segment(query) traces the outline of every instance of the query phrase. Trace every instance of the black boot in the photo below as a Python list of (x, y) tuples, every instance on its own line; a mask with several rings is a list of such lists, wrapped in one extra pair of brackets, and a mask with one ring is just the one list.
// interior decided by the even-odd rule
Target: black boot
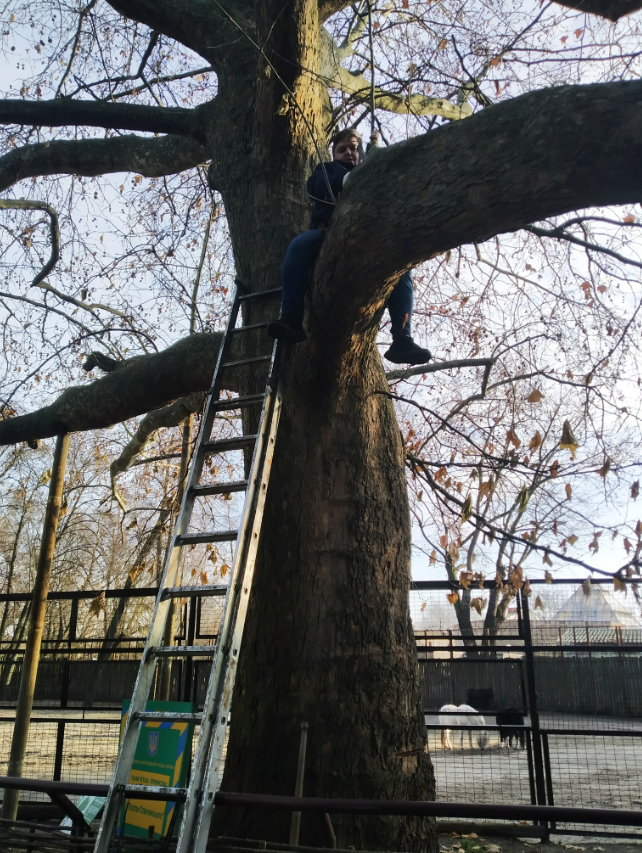
[(417, 365), (426, 363), (431, 359), (431, 354), (429, 350), (420, 346), (414, 342), (410, 335), (399, 335), (394, 338), (391, 347), (384, 354), (385, 358), (392, 363), (399, 364)]
[(304, 341), (307, 337), (302, 325), (302, 316), (294, 314), (283, 314), (275, 321), (270, 322), (267, 327), (267, 331), (270, 336), (281, 341), (294, 344)]

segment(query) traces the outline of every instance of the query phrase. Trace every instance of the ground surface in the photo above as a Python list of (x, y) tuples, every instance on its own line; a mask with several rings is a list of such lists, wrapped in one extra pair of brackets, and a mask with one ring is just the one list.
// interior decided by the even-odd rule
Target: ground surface
[(552, 836), (550, 841), (542, 842), (532, 839), (527, 839), (484, 836), (480, 837), (474, 833), (465, 835), (451, 834), (441, 834), (439, 838), (440, 853), (642, 853), (642, 841), (606, 838), (597, 838)]

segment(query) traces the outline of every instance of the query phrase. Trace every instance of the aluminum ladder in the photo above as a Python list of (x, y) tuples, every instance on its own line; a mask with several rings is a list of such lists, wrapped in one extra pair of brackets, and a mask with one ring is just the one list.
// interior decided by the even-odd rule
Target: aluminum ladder
[[(281, 396), (277, 379), (278, 342), (274, 342), (268, 355), (234, 361), (229, 360), (233, 340), (244, 333), (265, 330), (266, 322), (235, 326), (242, 304), (281, 296), (280, 289), (249, 294), (237, 279), (237, 288), (206, 404), (191, 466), (158, 594), (95, 846), (95, 853), (110, 853), (123, 801), (129, 798), (149, 798), (183, 803), (183, 814), (175, 853), (203, 853), (206, 847), (217, 781), (221, 770), (232, 695), (251, 588), (263, 513), (281, 407)], [(188, 788), (152, 787), (129, 784), (141, 724), (147, 721), (200, 723)], [(190, 658), (214, 654), (202, 713), (152, 712), (145, 710), (154, 682), (156, 663), (161, 657)], [(172, 599), (218, 595), (225, 593), (225, 600), (215, 646), (162, 646)], [(181, 550), (185, 545), (235, 541), (229, 585), (176, 586)], [(238, 529), (190, 533), (188, 528), (197, 497), (245, 491), (245, 500)], [(254, 447), (248, 479), (212, 484), (200, 484), (205, 460), (213, 454)], [(216, 441), (210, 440), (215, 417), (219, 412), (231, 412), (259, 405), (261, 409), (257, 434)], [(267, 382), (264, 392), (226, 399), (220, 397), (223, 376), (231, 369), (262, 365), (268, 365)]]

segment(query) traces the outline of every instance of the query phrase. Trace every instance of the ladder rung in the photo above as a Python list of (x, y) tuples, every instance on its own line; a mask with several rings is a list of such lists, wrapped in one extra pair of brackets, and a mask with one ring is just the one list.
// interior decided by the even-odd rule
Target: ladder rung
[(224, 596), (229, 588), (228, 585), (220, 584), (214, 585), (188, 586), (182, 586), (164, 589), (161, 595), (161, 600), (166, 600), (170, 598), (181, 598), (205, 596)]
[(208, 543), (230, 541), (236, 541), (238, 530), (223, 530), (203, 533), (190, 533), (175, 537), (176, 545), (183, 546), (187, 545)]
[(218, 494), (223, 494), (247, 490), (248, 485), (248, 481), (245, 480), (239, 481), (215, 484), (201, 485), (193, 487), (192, 492), (196, 497)]
[(202, 714), (198, 713), (164, 712), (158, 711), (135, 712), (134, 719), (142, 721), (175, 722), (198, 723), (202, 722)]
[(271, 361), (272, 355), (265, 355), (267, 356), (262, 356), (245, 359), (236, 361), (226, 362), (221, 365), (221, 368), (233, 368), (247, 365), (267, 362)]
[(175, 801), (179, 802), (185, 800), (187, 792), (187, 788), (177, 788), (158, 786), (141, 786), (128, 784), (124, 788), (124, 795), (128, 798), (160, 800)]
[(162, 646), (150, 647), (149, 654), (159, 657), (187, 657), (210, 656), (214, 654), (216, 646), (186, 646)]
[(265, 298), (272, 297), (277, 295), (281, 295), (283, 289), (279, 288), (264, 291), (260, 291), (240, 296), (238, 301), (245, 301), (255, 299)]
[(235, 398), (224, 400), (220, 400), (212, 403), (212, 411), (228, 411), (236, 409), (245, 408), (256, 405), (262, 404), (264, 397), (264, 393), (245, 396), (240, 396)]
[(206, 454), (217, 453), (221, 453), (241, 449), (254, 444), (257, 438), (256, 433), (251, 435), (239, 436), (231, 438), (218, 440), (213, 442), (203, 443), (202, 448)]
[(232, 334), (237, 334), (243, 332), (251, 331), (266, 328), (269, 322), (265, 322), (236, 327), (229, 332)]

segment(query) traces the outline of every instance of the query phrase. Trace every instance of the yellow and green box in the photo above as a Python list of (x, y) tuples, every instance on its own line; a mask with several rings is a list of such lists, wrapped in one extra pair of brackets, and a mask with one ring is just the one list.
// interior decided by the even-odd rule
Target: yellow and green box
[[(185, 722), (159, 721), (144, 721), (141, 727), (129, 781), (132, 785), (180, 787), (185, 786), (191, 753), (194, 724)], [(151, 827), (156, 838), (167, 835), (176, 803), (157, 800), (129, 799), (124, 802), (118, 833), (136, 837), (149, 837)], [(168, 711), (186, 713), (194, 713), (197, 707), (191, 703), (177, 702), (148, 701), (146, 711)], [(121, 738), (129, 710), (129, 699), (123, 703), (121, 723)]]

